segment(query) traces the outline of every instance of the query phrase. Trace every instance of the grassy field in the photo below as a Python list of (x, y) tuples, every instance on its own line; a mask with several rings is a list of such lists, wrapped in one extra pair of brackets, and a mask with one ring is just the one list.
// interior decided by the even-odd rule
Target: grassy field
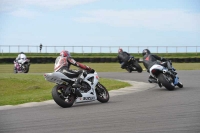
[[(51, 83), (45, 80), (42, 74), (15, 74), (7, 73), (3, 73), (1, 74), (0, 75), (0, 106), (7, 105), (15, 105), (30, 102), (38, 102), (52, 99), (51, 93), (51, 89), (56, 85), (53, 83)], [(100, 82), (109, 90), (117, 89), (122, 88), (128, 86), (130, 86), (130, 84), (124, 82), (108, 79), (100, 78)]]
[[(200, 53), (158, 53), (157, 55), (162, 57), (169, 58), (186, 58), (191, 57), (189, 58), (196, 57), (200, 57)], [(113, 57), (113, 58), (117, 57), (118, 54), (116, 53), (71, 53), (72, 57), (80, 57), (78, 58), (83, 57)], [(27, 57), (52, 57), (56, 58), (59, 54), (60, 53), (26, 53)], [(5, 54), (0, 54), (0, 58), (16, 58), (18, 54), (19, 53), (3, 53)], [(142, 54), (141, 53), (137, 54), (139, 53), (129, 53), (132, 55), (137, 58), (141, 58), (142, 56)]]
[[(116, 63), (83, 63), (85, 64), (96, 70), (98, 72), (125, 72), (125, 70), (120, 68), (120, 64)], [(54, 64), (31, 64), (29, 73), (43, 73), (52, 72), (54, 67)], [(178, 70), (200, 70), (200, 63), (173, 63), (173, 66)], [(0, 73), (13, 73), (13, 64), (0, 64)], [(73, 66), (70, 68), (74, 69), (78, 69), (79, 68)], [(142, 63), (139, 64), (142, 66), (143, 70), (144, 68), (144, 67)]]

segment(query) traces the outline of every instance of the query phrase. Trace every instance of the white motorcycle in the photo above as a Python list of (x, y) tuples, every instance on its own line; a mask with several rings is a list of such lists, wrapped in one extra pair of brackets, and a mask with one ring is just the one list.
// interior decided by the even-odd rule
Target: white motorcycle
[(174, 68), (171, 70), (170, 71), (165, 67), (159, 64), (157, 64), (153, 65), (150, 69), (150, 75), (155, 78), (154, 84), (155, 83), (159, 83), (157, 84), (161, 87), (163, 86), (168, 90), (174, 90), (176, 85), (177, 86), (182, 89), (183, 85), (179, 80), (178, 74), (176, 73)]
[(60, 106), (64, 108), (70, 107), (75, 103), (89, 102), (98, 100), (99, 102), (104, 103), (108, 102), (109, 100), (109, 94), (107, 90), (99, 81), (99, 77), (96, 71), (93, 73), (86, 74), (81, 84), (82, 86), (79, 90), (82, 95), (82, 97), (80, 97), (76, 96), (75, 90), (76, 89), (72, 87), (72, 85), (75, 81), (76, 78), (69, 78), (65, 75), (63, 73), (59, 72), (48, 73), (44, 74), (45, 79), (50, 82), (56, 83), (57, 85), (53, 87), (52, 92), (52, 96), (55, 102)]

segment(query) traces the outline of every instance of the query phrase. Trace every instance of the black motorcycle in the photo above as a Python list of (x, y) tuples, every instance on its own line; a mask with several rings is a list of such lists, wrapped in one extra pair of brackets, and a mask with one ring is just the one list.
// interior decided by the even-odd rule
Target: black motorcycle
[(141, 73), (143, 71), (142, 67), (141, 67), (136, 59), (132, 56), (131, 55), (130, 59), (129, 59), (125, 69), (130, 73), (133, 71), (138, 71), (136, 72)]

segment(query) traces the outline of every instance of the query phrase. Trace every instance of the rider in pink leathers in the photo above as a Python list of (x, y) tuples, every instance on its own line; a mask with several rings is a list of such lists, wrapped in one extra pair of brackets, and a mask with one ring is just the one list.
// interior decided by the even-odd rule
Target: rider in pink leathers
[[(76, 89), (75, 92), (76, 93), (78, 97), (82, 97), (82, 95), (79, 90), (80, 87), (81, 89), (81, 83), (84, 78), (84, 76), (83, 71), (84, 70), (88, 71), (89, 72), (94, 72), (94, 70), (89, 67), (85, 65), (75, 61), (71, 56), (69, 52), (65, 50), (64, 50), (60, 52), (60, 56), (57, 57), (55, 62), (54, 71), (57, 72), (57, 71), (61, 72), (67, 76), (67, 77), (72, 78), (78, 77), (72, 86)], [(73, 65), (82, 69), (83, 69), (83, 70), (74, 70), (70, 70), (70, 65)]]

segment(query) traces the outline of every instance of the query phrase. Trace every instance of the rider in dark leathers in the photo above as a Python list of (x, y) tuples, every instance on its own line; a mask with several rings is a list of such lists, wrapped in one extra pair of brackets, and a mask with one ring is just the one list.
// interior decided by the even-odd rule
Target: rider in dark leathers
[[(84, 77), (85, 73), (83, 73), (83, 71), (84, 70), (89, 71), (87, 72), (93, 73), (94, 71), (94, 70), (90, 68), (90, 67), (75, 61), (71, 56), (69, 52), (64, 50), (60, 52), (60, 56), (57, 57), (55, 63), (54, 71), (59, 71), (66, 75), (66, 76), (70, 78), (74, 78), (78, 77), (75, 82), (72, 86), (75, 88), (76, 88), (75, 93), (76, 93), (78, 97), (82, 97), (82, 95), (79, 90), (80, 86), (81, 87), (80, 83), (81, 83)], [(77, 70), (79, 71), (75, 70), (70, 70), (70, 66), (73, 65), (82, 69), (83, 69), (83, 70)]]
[(127, 69), (126, 67), (128, 63), (128, 59), (129, 60), (131, 55), (128, 53), (122, 50), (122, 48), (119, 48), (118, 53), (118, 57), (117, 57), (120, 64), (121, 64), (121, 68), (124, 69), (126, 68), (129, 72), (130, 71), (128, 67)]
[[(142, 51), (143, 59), (143, 64), (147, 70), (148, 73), (150, 69), (154, 64), (159, 64), (166, 67), (170, 70), (171, 70), (173, 69), (170, 63), (171, 62), (164, 62), (168, 60), (167, 59), (160, 57), (154, 54), (150, 54), (152, 53), (147, 49), (145, 49)], [(155, 78), (150, 75), (148, 80), (151, 84), (153, 81), (154, 79), (155, 81)]]

